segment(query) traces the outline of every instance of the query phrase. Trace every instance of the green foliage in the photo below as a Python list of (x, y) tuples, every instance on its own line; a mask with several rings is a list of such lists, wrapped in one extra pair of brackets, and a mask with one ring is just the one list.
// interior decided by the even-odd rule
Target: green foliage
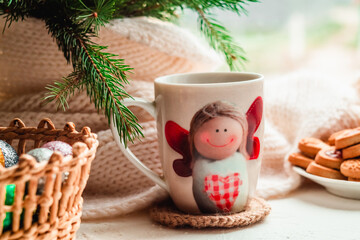
[(73, 95), (76, 90), (86, 90), (87, 94), (98, 110), (102, 110), (109, 119), (113, 118), (124, 144), (142, 136), (141, 128), (135, 116), (122, 104), (121, 100), (130, 97), (124, 89), (124, 84), (129, 84), (127, 76), (133, 68), (125, 64), (124, 59), (116, 55), (105, 52), (106, 48), (95, 43), (91, 39), (97, 36), (99, 28), (107, 23), (112, 19), (128, 17), (145, 16), (153, 17), (165, 20), (171, 20), (178, 17), (178, 11), (187, 8), (196, 11), (199, 15), (199, 28), (215, 50), (222, 52), (231, 70), (240, 70), (245, 60), (244, 51), (235, 43), (227, 29), (220, 24), (210, 12), (214, 8), (235, 12), (239, 14), (246, 13), (245, 5), (256, 0), (222, 0), (218, 1), (212, 0), (208, 1), (202, 0), (145, 0), (141, 1), (127, 0), (0, 0), (0, 15), (6, 19), (6, 26), (10, 26), (13, 21), (21, 21), (28, 17), (34, 17), (44, 21), (49, 32), (56, 42), (68, 62), (72, 64), (74, 71), (61, 82), (57, 82), (47, 87), (49, 92), (45, 100), (50, 101), (57, 101), (58, 105), (65, 110), (68, 106), (67, 99)]
[(77, 69), (68, 76), (63, 78), (63, 82), (56, 82), (52, 85), (48, 85), (46, 88), (49, 92), (47, 96), (43, 99), (48, 101), (49, 102), (55, 100), (58, 104), (58, 108), (63, 108), (64, 111), (69, 107), (67, 101), (68, 98), (75, 93), (76, 90), (82, 90), (84, 85), (85, 85), (85, 79), (84, 72), (78, 69)]
[(204, 12), (200, 9), (198, 9), (199, 15), (199, 22), (200, 28), (203, 33), (208, 39), (210, 44), (214, 49), (224, 53), (226, 61), (229, 66), (231, 70), (239, 70), (243, 68), (243, 62), (247, 60), (244, 56), (244, 50), (238, 45), (235, 42), (226, 28), (221, 25), (218, 21), (209, 14), (206, 16)]
[(77, 22), (81, 22), (84, 27), (85, 31), (87, 32), (93, 28), (96, 34), (98, 32), (99, 28), (99, 27), (103, 26), (112, 18), (115, 11), (115, 0), (105, 1), (107, 0), (99, 0), (95, 2), (93, 6), (87, 6), (83, 1), (79, 0), (80, 4), (81, 4), (77, 9), (78, 13), (76, 19)]
[(39, 1), (35, 0), (21, 1), (23, 0), (0, 0), (0, 16), (4, 16), (5, 20), (6, 18), (4, 29), (4, 31), (6, 27), (10, 27), (12, 22), (15, 22), (20, 20), (24, 20), (24, 18), (31, 16), (31, 12), (35, 10), (39, 5)]

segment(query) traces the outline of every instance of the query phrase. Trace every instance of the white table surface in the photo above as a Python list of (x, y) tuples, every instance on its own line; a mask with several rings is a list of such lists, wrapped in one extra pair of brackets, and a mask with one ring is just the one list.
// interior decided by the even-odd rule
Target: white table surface
[(172, 229), (152, 222), (147, 211), (143, 211), (112, 219), (104, 219), (93, 221), (86, 221), (82, 223), (77, 235), (77, 240), (108, 240), (157, 239), (185, 240), (190, 239), (203, 240), (262, 239), (310, 239), (329, 240), (333, 239), (350, 240), (360, 240), (360, 200), (355, 200), (347, 199), (335, 196), (329, 193), (322, 187), (307, 180), (300, 188), (284, 198), (269, 200), (272, 210), (270, 214), (264, 221), (248, 227), (231, 229), (214, 229), (200, 230), (187, 228), (183, 229)]

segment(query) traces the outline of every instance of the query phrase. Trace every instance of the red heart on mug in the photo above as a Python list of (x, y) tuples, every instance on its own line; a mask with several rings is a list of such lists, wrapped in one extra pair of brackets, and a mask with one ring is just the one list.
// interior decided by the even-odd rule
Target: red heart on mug
[(243, 184), (239, 173), (233, 173), (224, 177), (217, 175), (209, 175), (205, 177), (204, 182), (204, 190), (207, 194), (210, 200), (212, 200), (217, 207), (223, 211), (230, 211), (236, 199), (239, 194), (239, 186)]

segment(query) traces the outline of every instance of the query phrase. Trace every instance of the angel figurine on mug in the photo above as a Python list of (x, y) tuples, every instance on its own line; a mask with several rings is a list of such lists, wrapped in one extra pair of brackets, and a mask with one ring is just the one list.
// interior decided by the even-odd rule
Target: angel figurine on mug
[(245, 115), (243, 114), (232, 105), (223, 101), (218, 101), (206, 105), (195, 114), (191, 121), (189, 135), (190, 147), (192, 158), (193, 194), (199, 209), (203, 212), (211, 213), (222, 212), (238, 212), (244, 209), (247, 202), (247, 198), (249, 189), (247, 168), (246, 161), (249, 157), (246, 151), (246, 140), (248, 125)]

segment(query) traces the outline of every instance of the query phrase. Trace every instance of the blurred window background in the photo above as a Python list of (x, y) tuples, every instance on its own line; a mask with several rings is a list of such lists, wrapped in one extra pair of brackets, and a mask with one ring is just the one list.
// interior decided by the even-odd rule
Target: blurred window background
[[(230, 30), (232, 35), (245, 50), (248, 61), (244, 71), (260, 72), (266, 75), (280, 74), (303, 69), (330, 72), (336, 75), (352, 77), (360, 68), (360, 0), (264, 0), (261, 2), (248, 4), (248, 14), (240, 16), (227, 12), (214, 12), (219, 20)], [(196, 14), (186, 10), (179, 24), (190, 28), (193, 32), (197, 32), (194, 22), (196, 21)]]

